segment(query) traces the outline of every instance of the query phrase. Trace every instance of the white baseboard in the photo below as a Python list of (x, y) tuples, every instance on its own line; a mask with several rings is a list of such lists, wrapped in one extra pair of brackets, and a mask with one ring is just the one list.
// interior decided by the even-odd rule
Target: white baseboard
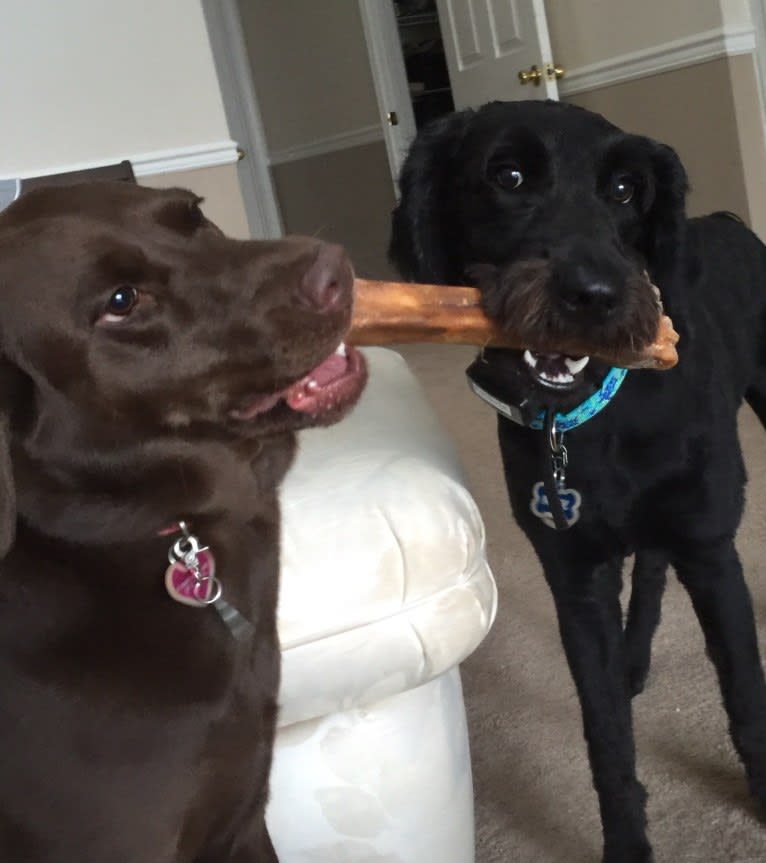
[(603, 61), (570, 70), (558, 83), (560, 95), (564, 96), (597, 89), (673, 70), (723, 57), (754, 52), (756, 43), (754, 29), (750, 27), (733, 30), (715, 29), (658, 45), (651, 48), (616, 56)]
[(139, 177), (205, 168), (236, 163), (239, 157), (237, 144), (233, 141), (229, 140), (207, 144), (151, 153), (131, 157), (134, 173)]

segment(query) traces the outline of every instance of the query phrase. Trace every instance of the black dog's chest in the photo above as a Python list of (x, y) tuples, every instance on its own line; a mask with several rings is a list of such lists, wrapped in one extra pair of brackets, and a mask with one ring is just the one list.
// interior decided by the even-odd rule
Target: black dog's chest
[[(564, 438), (567, 454), (565, 490), (579, 493), (580, 501), (579, 528), (619, 534), (629, 545), (644, 540), (642, 526), (645, 522), (644, 513), (666, 513), (671, 520), (677, 507), (676, 499), (694, 497), (699, 482), (700, 460), (690, 448), (688, 439), (670, 438), (664, 434), (638, 437), (600, 429), (607, 421), (594, 419), (592, 429), (584, 427), (565, 434)], [(522, 427), (500, 416), (498, 430), (507, 480), (516, 516), (524, 524), (534, 512), (534, 489), (544, 478), (551, 465), (550, 447), (544, 432)]]

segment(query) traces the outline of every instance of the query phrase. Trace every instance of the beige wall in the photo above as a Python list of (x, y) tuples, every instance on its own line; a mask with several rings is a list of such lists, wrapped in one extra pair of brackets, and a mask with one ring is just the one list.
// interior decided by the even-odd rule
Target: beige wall
[(721, 27), (723, 22), (722, 2), (726, 8), (727, 22), (730, 26), (741, 20), (747, 21), (747, 0), (646, 0), (546, 0), (545, 4), (553, 55), (557, 62), (572, 69), (597, 63), (621, 55), (651, 48), (695, 34)]
[[(690, 213), (697, 214), (716, 209), (730, 209), (739, 213), (762, 237), (766, 238), (766, 142), (756, 66), (752, 54), (743, 54), (689, 66), (563, 98), (602, 113), (621, 127), (665, 141), (679, 152), (690, 176), (692, 188), (689, 200)], [(669, 3), (664, 0), (549, 0), (546, 4), (554, 58), (569, 69), (586, 66), (713, 30), (751, 27), (749, 0), (699, 0), (693, 3)]]
[(625, 130), (650, 136), (671, 145), (685, 164), (692, 186), (689, 202), (689, 213), (700, 214), (715, 209), (728, 209), (737, 212), (744, 218), (750, 218), (737, 130), (737, 122), (727, 58), (627, 82), (572, 96), (569, 101), (600, 113)]
[(377, 104), (357, 0), (238, 0), (245, 38), (256, 87), (270, 153), (379, 123)]
[(669, 144), (678, 152), (689, 174), (691, 185), (688, 207), (691, 216), (726, 208), (738, 213), (762, 238), (766, 239), (766, 144), (761, 114), (755, 65), (752, 55), (741, 55), (696, 65), (572, 96), (569, 101), (600, 113), (622, 128), (650, 136)]
[(744, 183), (748, 201), (750, 226), (766, 242), (766, 137), (764, 133), (764, 121), (757, 68), (754, 56), (748, 54), (729, 58), (729, 66), (740, 153), (743, 167)]
[(183, 0), (125, 0), (119, 3), (90, 0), (27, 0), (2, 4), (3, 43), (0, 53), (0, 114), (3, 140), (0, 149), (0, 176), (33, 175), (82, 165), (115, 161), (141, 154), (223, 141), (230, 138), (200, 3)]
[[(740, 213), (760, 235), (766, 238), (766, 139), (756, 66), (752, 55), (744, 54), (691, 66), (577, 94), (564, 98), (603, 113), (619, 126), (663, 140), (676, 148), (688, 169), (692, 186), (688, 207), (693, 214), (724, 208)], [(553, 54), (557, 62), (573, 70), (696, 36), (711, 30), (734, 30), (752, 26), (749, 0), (699, 0), (683, 3), (651, 0), (550, 0), (546, 4)]]
[(392, 278), (395, 273), (387, 262), (386, 253), (390, 231), (390, 214), (394, 205), (393, 188), (384, 143), (376, 142), (371, 144), (275, 166), (273, 175), (287, 232), (309, 234), (343, 243), (350, 253), (358, 275), (373, 278)]
[(240, 239), (250, 239), (250, 233), (238, 178), (236, 165), (226, 165), (209, 168), (141, 177), (140, 185), (156, 188), (180, 187), (191, 190), (205, 199), (201, 207), (208, 218), (220, 227), (227, 235)]

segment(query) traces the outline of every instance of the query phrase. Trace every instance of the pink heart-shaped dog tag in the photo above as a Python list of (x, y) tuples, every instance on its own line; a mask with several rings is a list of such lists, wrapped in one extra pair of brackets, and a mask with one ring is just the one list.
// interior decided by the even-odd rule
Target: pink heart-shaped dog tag
[(206, 550), (196, 552), (200, 578), (195, 577), (194, 573), (182, 563), (178, 562), (172, 564), (166, 569), (165, 580), (166, 588), (170, 596), (178, 602), (194, 607), (206, 607), (219, 589), (218, 582), (214, 577), (215, 571), (215, 562), (212, 554)]

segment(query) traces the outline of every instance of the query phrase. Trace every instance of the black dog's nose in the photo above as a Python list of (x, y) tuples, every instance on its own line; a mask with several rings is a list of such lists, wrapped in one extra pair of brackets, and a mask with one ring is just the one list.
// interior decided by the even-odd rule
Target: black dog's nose
[(328, 311), (338, 307), (350, 295), (351, 268), (345, 250), (339, 244), (322, 243), (314, 260), (301, 281), (301, 293), (316, 310)]
[(587, 316), (598, 319), (603, 319), (608, 317), (616, 310), (619, 299), (618, 292), (613, 280), (600, 278), (584, 268), (577, 267), (558, 272), (558, 294), (565, 309), (570, 313)]
[(573, 311), (598, 311), (608, 315), (615, 309), (617, 302), (616, 290), (607, 283), (596, 281), (572, 286), (564, 293), (563, 298), (565, 304)]

